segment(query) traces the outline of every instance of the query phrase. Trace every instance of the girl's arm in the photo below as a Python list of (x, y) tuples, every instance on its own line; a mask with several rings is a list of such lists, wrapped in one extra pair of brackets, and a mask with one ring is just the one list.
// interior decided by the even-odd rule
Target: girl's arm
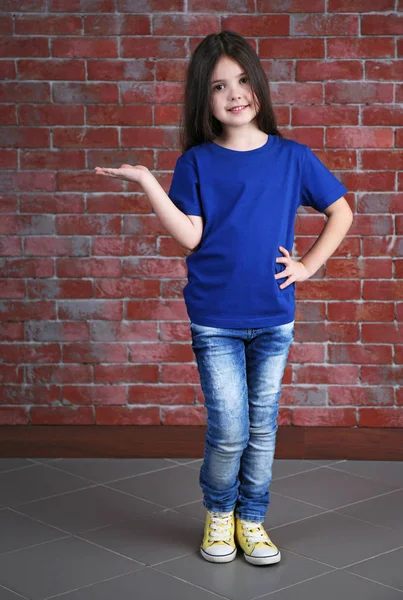
[(336, 250), (352, 225), (353, 219), (353, 214), (344, 196), (343, 196), (328, 207), (324, 212), (328, 218), (321, 233), (311, 248), (300, 260), (309, 272), (310, 278)]
[(139, 165), (133, 166), (124, 164), (119, 168), (107, 168), (95, 167), (96, 174), (125, 180), (138, 183), (142, 186), (152, 206), (154, 211), (164, 227), (177, 242), (187, 251), (193, 251), (200, 242), (202, 233), (202, 229), (199, 225), (199, 217), (194, 225), (192, 221), (189, 217), (177, 208), (156, 179), (146, 166)]
[(145, 173), (140, 182), (156, 214), (165, 228), (186, 251), (193, 251), (195, 247), (199, 244), (201, 236), (189, 217), (177, 208), (156, 179), (151, 172)]

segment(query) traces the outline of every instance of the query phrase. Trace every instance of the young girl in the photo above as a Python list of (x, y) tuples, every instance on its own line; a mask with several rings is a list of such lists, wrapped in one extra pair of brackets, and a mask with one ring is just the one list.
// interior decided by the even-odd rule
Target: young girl
[[(207, 512), (200, 552), (206, 560), (218, 563), (233, 561), (240, 546), (247, 561), (258, 566), (280, 562), (280, 552), (263, 527), (268, 505), (276, 438), (280, 390), (289, 349), (294, 337), (295, 311), (295, 284), (311, 277), (339, 245), (352, 224), (352, 212), (343, 195), (347, 190), (306, 145), (283, 138), (277, 128), (266, 76), (255, 51), (243, 37), (232, 31), (223, 31), (204, 38), (192, 54), (187, 73), (181, 134), (182, 154), (177, 160), (168, 196), (145, 166), (123, 165), (118, 169), (96, 167), (96, 173), (140, 183), (163, 225), (187, 252), (188, 282), (184, 290), (192, 340), (207, 411), (207, 427), (204, 456), (199, 479)], [(299, 205), (310, 206), (329, 217), (323, 231), (310, 250), (299, 261), (290, 257), (294, 239), (294, 222)]]

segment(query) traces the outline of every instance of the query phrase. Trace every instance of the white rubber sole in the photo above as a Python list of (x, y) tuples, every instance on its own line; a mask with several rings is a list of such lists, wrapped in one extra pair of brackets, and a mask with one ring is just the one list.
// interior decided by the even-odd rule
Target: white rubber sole
[(252, 564), (257, 565), (263, 565), (274, 564), (280, 562), (281, 558), (281, 555), (280, 550), (276, 555), (272, 556), (264, 557), (255, 557), (249, 556), (244, 553), (244, 557), (246, 561)]
[(234, 549), (233, 552), (223, 555), (212, 555), (204, 551), (202, 547), (200, 547), (200, 552), (203, 558), (206, 560), (210, 562), (219, 563), (224, 563), (233, 561), (236, 557), (237, 553), (237, 548)]

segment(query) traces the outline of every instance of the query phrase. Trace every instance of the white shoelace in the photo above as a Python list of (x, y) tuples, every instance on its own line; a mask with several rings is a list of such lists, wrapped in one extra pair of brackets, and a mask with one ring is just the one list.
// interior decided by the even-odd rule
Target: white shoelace
[(230, 521), (231, 515), (224, 516), (219, 513), (211, 513), (211, 519), (209, 537), (212, 541), (230, 541), (231, 537), (230, 530)]
[(252, 543), (265, 542), (269, 543), (268, 541), (266, 532), (262, 528), (260, 523), (252, 523), (254, 522), (247, 523), (243, 522), (242, 525), (243, 530), (247, 530), (247, 534), (245, 534), (247, 538), (248, 543)]

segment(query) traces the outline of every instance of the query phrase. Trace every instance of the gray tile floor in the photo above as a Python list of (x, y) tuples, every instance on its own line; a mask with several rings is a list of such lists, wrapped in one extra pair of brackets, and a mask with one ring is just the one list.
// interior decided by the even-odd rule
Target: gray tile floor
[(257, 567), (246, 562), (241, 551), (232, 563), (216, 564), (205, 561), (199, 552), (206, 514), (199, 484), (200, 459), (0, 459), (0, 600), (59, 598), (63, 600), (210, 600), (221, 598), (235, 600), (269, 599), (274, 600), (341, 600), (403, 600), (403, 462), (307, 460), (274, 460), (271, 500), (264, 526), (281, 550), (282, 558), (279, 564)]

